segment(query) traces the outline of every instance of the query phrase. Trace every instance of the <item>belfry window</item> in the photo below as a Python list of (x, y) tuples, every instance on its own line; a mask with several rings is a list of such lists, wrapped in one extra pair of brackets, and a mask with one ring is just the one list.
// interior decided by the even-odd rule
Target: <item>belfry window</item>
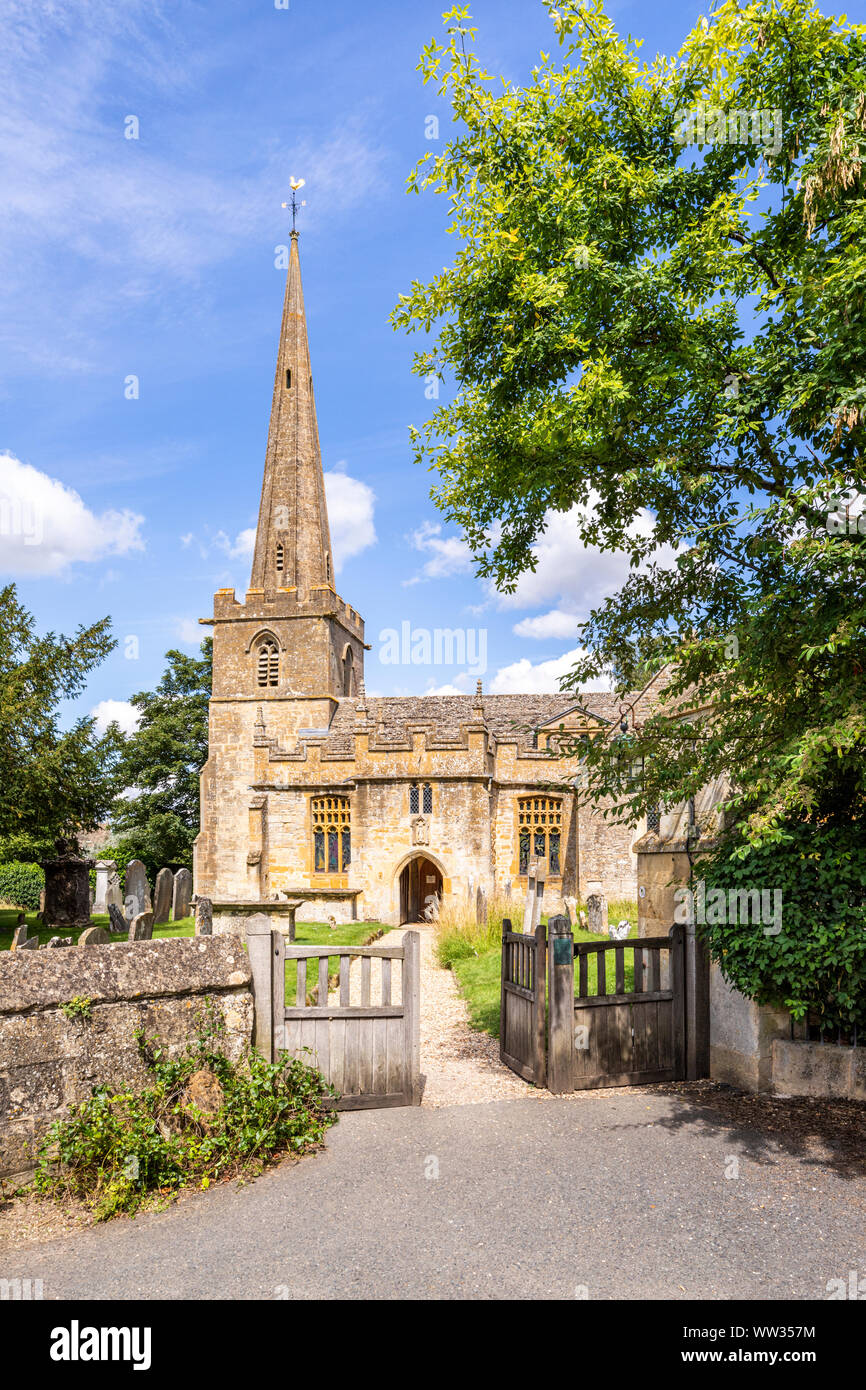
[(285, 552), (283, 543), (278, 543), (276, 547), (276, 568), (278, 572), (283, 572), (285, 567)]
[(311, 814), (315, 873), (338, 873), (348, 871), (351, 859), (351, 815), (349, 798), (340, 796), (316, 797), (311, 802)]
[(414, 784), (410, 785), (409, 800), (409, 808), (412, 815), (419, 814), (423, 809), (423, 814), (428, 815), (432, 814), (433, 802), (432, 784), (426, 783), (422, 785)]
[(277, 645), (273, 640), (267, 639), (259, 645), (257, 657), (257, 679), (259, 687), (276, 687), (279, 682), (279, 655)]
[(550, 797), (527, 797), (518, 799), (519, 871), (521, 875), (527, 874), (531, 860), (538, 861), (541, 870), (548, 878), (561, 875), (561, 833), (562, 807), (560, 801)]
[(286, 369), (286, 389), (291, 389), (292, 382), (292, 378), (291, 369)]

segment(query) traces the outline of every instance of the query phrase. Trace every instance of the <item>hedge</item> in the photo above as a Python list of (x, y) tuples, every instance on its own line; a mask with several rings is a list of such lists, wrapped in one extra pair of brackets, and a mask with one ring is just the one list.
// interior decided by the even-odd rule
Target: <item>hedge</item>
[(0, 902), (32, 912), (38, 911), (45, 880), (42, 868), (37, 864), (15, 861), (0, 865)]

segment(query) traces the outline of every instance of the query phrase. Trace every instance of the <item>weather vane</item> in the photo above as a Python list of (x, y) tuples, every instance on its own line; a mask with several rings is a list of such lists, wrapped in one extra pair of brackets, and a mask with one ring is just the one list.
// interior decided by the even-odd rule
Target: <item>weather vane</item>
[(298, 201), (296, 196), (299, 190), (305, 186), (305, 180), (290, 177), (291, 197), (291, 203), (283, 202), (281, 206), (285, 209), (291, 208), (292, 218), (292, 232), (295, 233), (296, 229), (296, 218), (299, 207), (306, 206), (306, 200)]

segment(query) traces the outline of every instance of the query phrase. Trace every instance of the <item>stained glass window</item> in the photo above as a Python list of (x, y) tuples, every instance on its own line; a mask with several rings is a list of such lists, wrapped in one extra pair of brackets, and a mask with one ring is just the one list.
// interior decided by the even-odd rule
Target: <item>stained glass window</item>
[(550, 877), (561, 875), (561, 840), (562, 802), (554, 798), (542, 796), (519, 798), (518, 805), (519, 856), (519, 874), (524, 875), (528, 872), (530, 860), (537, 859), (544, 874)]
[(351, 860), (350, 803), (348, 797), (338, 796), (312, 798), (311, 810), (314, 856), (314, 873), (339, 873), (348, 871)]

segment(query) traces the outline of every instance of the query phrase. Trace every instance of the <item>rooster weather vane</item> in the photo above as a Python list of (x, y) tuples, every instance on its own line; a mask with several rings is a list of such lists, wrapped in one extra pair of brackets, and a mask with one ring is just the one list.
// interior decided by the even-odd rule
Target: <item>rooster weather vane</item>
[(299, 208), (306, 206), (306, 200), (298, 201), (297, 194), (305, 185), (305, 180), (290, 177), (291, 198), (291, 202), (283, 202), (281, 205), (283, 209), (291, 209), (292, 221), (292, 234), (296, 236), (296, 219)]

